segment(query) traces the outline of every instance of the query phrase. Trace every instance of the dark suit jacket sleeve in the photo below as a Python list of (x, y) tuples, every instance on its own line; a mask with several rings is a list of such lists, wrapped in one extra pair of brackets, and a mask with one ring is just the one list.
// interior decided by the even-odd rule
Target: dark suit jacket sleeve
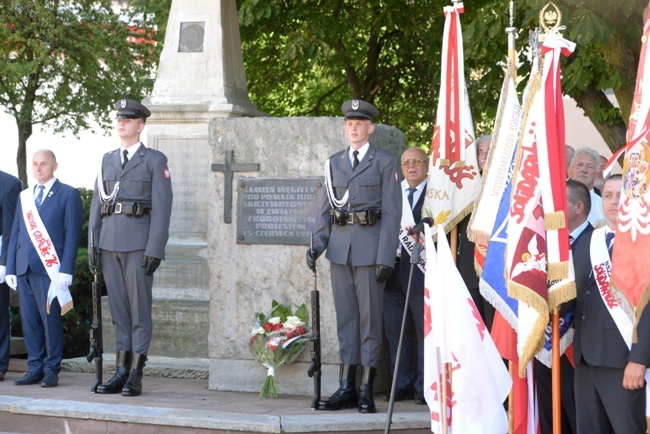
[(63, 253), (60, 259), (61, 263), (59, 272), (74, 275), (77, 253), (80, 241), (83, 224), (83, 208), (80, 193), (76, 188), (69, 187), (70, 191), (66, 198), (65, 211), (64, 226), (65, 237)]
[(7, 255), (6, 270), (6, 275), (16, 275), (16, 256), (17, 242), (19, 230), (19, 222), (22, 218), (22, 208), (19, 200), (17, 202), (15, 215), (12, 226)]
[(152, 213), (148, 239), (144, 254), (148, 256), (160, 259), (165, 259), (165, 249), (169, 236), (169, 228), (171, 216), (173, 195), (172, 190), (171, 179), (166, 156), (160, 153), (160, 157), (156, 159), (153, 165), (151, 200)]
[(9, 247), (13, 222), (15, 214), (17, 201), (20, 193), (22, 189), (22, 185), (20, 181), (16, 180), (12, 182), (4, 195), (2, 203), (2, 248), (0, 254), (0, 265), (6, 265), (7, 261), (7, 254)]

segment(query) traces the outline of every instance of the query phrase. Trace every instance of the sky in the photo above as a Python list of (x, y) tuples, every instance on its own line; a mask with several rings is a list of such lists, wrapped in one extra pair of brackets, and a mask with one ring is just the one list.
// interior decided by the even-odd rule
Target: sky
[[(31, 162), (33, 155), (37, 150), (46, 148), (52, 150), (57, 158), (58, 168), (54, 175), (62, 182), (77, 188), (80, 187), (93, 188), (102, 155), (119, 147), (119, 136), (111, 134), (107, 136), (86, 131), (80, 133), (79, 138), (69, 135), (54, 134), (47, 130), (43, 131), (40, 125), (35, 125), (33, 134), (27, 141), (27, 173), (30, 185), (34, 184), (31, 168)], [(16, 159), (18, 143), (18, 133), (14, 117), (0, 111), (0, 129), (4, 138), (0, 143), (0, 170), (18, 177)], [(147, 131), (145, 127), (142, 137), (147, 138)]]

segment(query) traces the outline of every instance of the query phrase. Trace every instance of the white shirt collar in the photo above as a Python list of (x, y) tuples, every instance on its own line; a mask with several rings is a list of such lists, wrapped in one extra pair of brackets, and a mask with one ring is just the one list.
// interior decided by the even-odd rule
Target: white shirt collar
[(135, 144), (131, 146), (128, 148), (120, 147), (120, 159), (122, 162), (123, 154), (124, 150), (127, 150), (127, 153), (129, 160), (134, 156), (142, 144), (140, 141)]
[(586, 219), (583, 223), (576, 228), (570, 233), (570, 237), (572, 237), (574, 241), (577, 239), (587, 226), (589, 223), (588, 219), (587, 221)]
[[(359, 153), (357, 157), (360, 163), (362, 161), (369, 148), (369, 142), (365, 142), (367, 143), (357, 150)], [(353, 152), (356, 150), (351, 147), (350, 146), (349, 153), (349, 157), (352, 164), (354, 160)]]
[[(45, 187), (43, 191), (44, 196), (43, 197), (43, 201), (47, 197), (53, 185), (57, 180), (57, 179), (58, 178), (54, 177), (44, 184), (42, 185)], [(38, 186), (42, 184), (37, 183), (34, 187), (34, 196), (35, 198), (38, 194)]]

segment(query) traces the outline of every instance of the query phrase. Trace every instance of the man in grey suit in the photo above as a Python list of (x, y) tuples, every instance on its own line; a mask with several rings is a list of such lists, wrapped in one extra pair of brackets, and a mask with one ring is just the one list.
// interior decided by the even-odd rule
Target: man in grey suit
[[(394, 268), (402, 206), (401, 190), (398, 180), (396, 158), (389, 153), (376, 148), (369, 143), (369, 136), (374, 130), (373, 120), (379, 113), (373, 105), (361, 100), (350, 100), (342, 104), (345, 121), (344, 131), (351, 146), (331, 156), (327, 161), (325, 181), (327, 193), (321, 208), (312, 246), (307, 252), (307, 266), (315, 271), (315, 261), (327, 249), (326, 257), (330, 261), (332, 287), (335, 304), (340, 355), (340, 387), (330, 398), (319, 403), (319, 409), (332, 410), (357, 407), (360, 413), (376, 413), (373, 395), (373, 385), (382, 337), (382, 306), (384, 286)], [(356, 366), (362, 364), (362, 383), (358, 394), (356, 387)]]
[(171, 179), (166, 156), (160, 151), (145, 147), (139, 139), (151, 111), (135, 100), (123, 99), (115, 103), (117, 114), (117, 132), (121, 141), (121, 147), (104, 155), (92, 199), (89, 226), (89, 262), (92, 269), (97, 269), (101, 255), (112, 320), (115, 327), (116, 355), (116, 372), (109, 382), (98, 386), (97, 392), (107, 394), (120, 393), (125, 396), (139, 396), (142, 390), (142, 377), (152, 334), (152, 294), (153, 274), (165, 256), (165, 247), (168, 239), (172, 202), (172, 192)]
[(6, 271), (7, 257), (11, 231), (18, 197), (22, 189), (22, 184), (19, 179), (7, 173), (0, 171), (0, 381), (3, 381), (6, 372), (8, 368), (10, 353), (10, 336), (9, 303), (10, 297), (9, 288), (5, 281)]

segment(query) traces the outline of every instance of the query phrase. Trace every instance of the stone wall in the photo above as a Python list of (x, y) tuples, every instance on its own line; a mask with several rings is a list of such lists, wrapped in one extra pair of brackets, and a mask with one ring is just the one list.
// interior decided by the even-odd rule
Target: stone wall
[[(210, 372), (209, 388), (219, 390), (259, 391), (267, 370), (253, 358), (247, 345), (256, 311), (268, 312), (273, 299), (296, 306), (310, 303), (310, 293), (314, 287), (313, 273), (305, 266), (305, 253), (308, 244), (300, 245), (237, 244), (237, 187), (250, 178), (271, 179), (293, 179), (322, 178), (324, 161), (332, 154), (348, 146), (344, 135), (342, 118), (216, 118), (211, 121), (209, 142), (211, 163), (224, 164), (226, 151), (233, 151), (233, 162), (238, 164), (259, 163), (259, 172), (236, 172), (233, 177), (232, 198), (232, 224), (224, 223), (224, 173), (213, 172), (209, 191), (208, 234), (208, 250), (209, 284), (211, 294), (209, 344)], [(320, 291), (323, 376), (323, 395), (333, 392), (338, 385), (338, 365), (339, 361), (334, 309), (329, 276), (329, 262), (322, 256), (317, 263), (317, 284)], [(306, 350), (294, 365), (284, 367), (276, 373), (279, 393), (312, 394), (314, 382), (306, 375), (310, 352)], [(399, 155), (405, 144), (403, 133), (392, 127), (378, 125), (370, 139), (374, 145)], [(387, 381), (387, 369), (384, 365), (378, 372)]]

